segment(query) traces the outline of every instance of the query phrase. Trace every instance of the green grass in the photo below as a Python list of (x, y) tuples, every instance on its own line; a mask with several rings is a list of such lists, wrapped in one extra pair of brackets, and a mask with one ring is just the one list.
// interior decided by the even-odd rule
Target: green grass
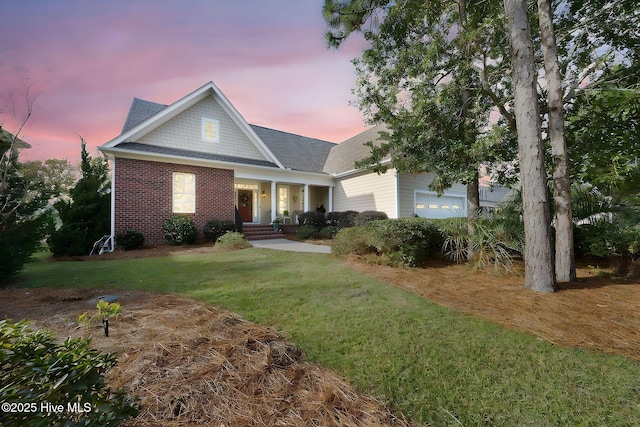
[(498, 325), (472, 318), (433, 304), (417, 296), (364, 277), (343, 266), (331, 256), (254, 249), (240, 251), (158, 258), (86, 262), (39, 262), (28, 265), (13, 285), (28, 287), (87, 287), (135, 289), (177, 293), (237, 312), (248, 320), (275, 326), (306, 352), (308, 359), (328, 367), (347, 377), (360, 390), (378, 397), (413, 420), (433, 426), (461, 425), (532, 426), (613, 426), (640, 425), (640, 363), (623, 358), (557, 347), (533, 336), (508, 330)]

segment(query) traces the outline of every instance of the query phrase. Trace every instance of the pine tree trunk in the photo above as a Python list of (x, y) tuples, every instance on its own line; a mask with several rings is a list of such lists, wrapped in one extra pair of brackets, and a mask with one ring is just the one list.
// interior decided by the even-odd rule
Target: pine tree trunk
[(545, 68), (545, 76), (548, 87), (547, 99), (549, 108), (548, 118), (549, 124), (549, 133), (553, 166), (556, 240), (555, 239), (555, 273), (557, 282), (567, 282), (576, 280), (572, 215), (571, 204), (571, 191), (568, 162), (568, 155), (565, 137), (563, 106), (562, 83), (558, 62), (556, 41), (552, 21), (552, 10), (550, 0), (538, 0), (538, 9)]
[(531, 38), (526, 0), (504, 0), (505, 11), (508, 19), (508, 30), (511, 49), (512, 73), (514, 92), (514, 109), (516, 121), (523, 202), (523, 211), (525, 235), (525, 288), (543, 292), (552, 292), (556, 290), (556, 284), (554, 278), (554, 266), (551, 245), (550, 214), (546, 186), (546, 175), (544, 165), (544, 148), (542, 142), (539, 110), (536, 87), (537, 74), (535, 69), (533, 45)]

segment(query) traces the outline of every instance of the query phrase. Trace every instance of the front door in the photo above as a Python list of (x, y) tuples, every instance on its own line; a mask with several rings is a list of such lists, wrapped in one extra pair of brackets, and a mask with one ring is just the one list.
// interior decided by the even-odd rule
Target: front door
[(243, 222), (253, 222), (253, 209), (252, 205), (253, 197), (253, 190), (238, 190), (238, 203), (237, 203), (239, 214)]

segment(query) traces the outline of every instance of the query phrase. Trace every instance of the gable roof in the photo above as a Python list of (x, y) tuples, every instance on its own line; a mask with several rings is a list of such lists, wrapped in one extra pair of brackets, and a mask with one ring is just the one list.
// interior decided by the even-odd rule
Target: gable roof
[(341, 143), (334, 146), (326, 160), (325, 165), (323, 169), (326, 173), (334, 175), (355, 171), (355, 162), (364, 159), (370, 155), (370, 148), (364, 144), (373, 140), (375, 145), (382, 144), (378, 133), (387, 129), (384, 125), (378, 125), (364, 131), (357, 135), (348, 139)]
[[(227, 114), (267, 160), (274, 163), (279, 168), (285, 168), (256, 134), (240, 114), (213, 82), (209, 82), (175, 102), (167, 106), (146, 101), (136, 102), (135, 98), (131, 108), (135, 107), (135, 112), (130, 110), (122, 133), (118, 136), (99, 147), (101, 151), (108, 152), (122, 143), (134, 141), (160, 126), (209, 96), (213, 97)], [(149, 114), (151, 115), (139, 122), (137, 121)]]
[[(255, 134), (285, 168), (297, 171), (318, 173), (322, 173), (325, 162), (330, 151), (336, 144), (331, 142), (299, 135), (255, 125), (249, 125)], [(172, 149), (150, 146), (143, 144), (124, 141), (117, 144), (118, 149), (123, 149), (144, 152), (202, 159), (226, 161), (236, 163), (278, 167), (275, 162), (253, 160), (227, 156), (219, 156), (187, 150)], [(136, 127), (164, 110), (170, 106), (145, 100), (134, 98), (123, 127), (122, 134), (130, 131)]]

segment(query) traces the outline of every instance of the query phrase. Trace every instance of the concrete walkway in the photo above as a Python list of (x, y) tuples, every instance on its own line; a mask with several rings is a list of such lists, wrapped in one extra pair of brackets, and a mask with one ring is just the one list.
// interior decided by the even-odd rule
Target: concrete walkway
[(299, 252), (325, 253), (330, 254), (331, 250), (330, 246), (312, 244), (294, 241), (283, 238), (276, 239), (260, 240), (251, 241), (251, 243), (254, 247), (259, 248), (275, 249), (279, 250)]

